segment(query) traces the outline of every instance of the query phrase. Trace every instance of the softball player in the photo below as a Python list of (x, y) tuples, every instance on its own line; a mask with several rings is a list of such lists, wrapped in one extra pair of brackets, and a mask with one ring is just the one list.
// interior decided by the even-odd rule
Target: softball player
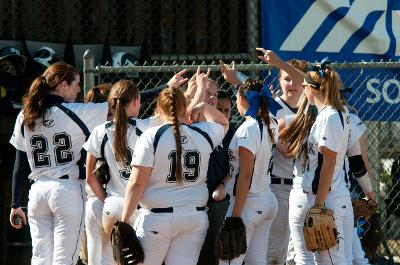
[[(87, 248), (80, 251), (85, 253), (85, 260), (87, 263), (90, 259), (89, 264), (102, 264), (101, 262), (102, 252), (101, 245), (96, 242), (101, 242), (102, 238), (101, 236), (103, 231), (102, 218), (103, 202), (96, 196), (87, 183), (85, 183), (85, 188), (87, 196), (87, 200), (85, 206), (85, 222), (86, 244), (82, 243), (82, 248), (86, 247)], [(85, 102), (91, 102), (96, 103), (103, 102), (107, 102), (108, 96), (110, 94), (111, 86), (110, 84), (101, 84), (97, 86), (90, 89), (87, 94), (85, 98)], [(108, 120), (110, 117), (110, 113), (108, 113)]]
[[(268, 241), (267, 264), (284, 264), (286, 259), (289, 239), (289, 227), (288, 218), (289, 206), (289, 196), (293, 183), (293, 169), (294, 159), (283, 156), (278, 149), (273, 158), (271, 168), (271, 189), (277, 198), (278, 202), (278, 210), (277, 215), (273, 221), (271, 227)], [(264, 50), (263, 60), (282, 69), (287, 69), (288, 72), (280, 69), (278, 77), (282, 91), (282, 95), (274, 98), (283, 108), (277, 112), (276, 119), (282, 119), (286, 115), (292, 115), (296, 113), (299, 99), (303, 91), (301, 84), (304, 77), (302, 74), (297, 73), (296, 69), (306, 73), (308, 64), (305, 61), (291, 60), (286, 63), (282, 62), (274, 52), (269, 50)]]
[[(80, 160), (82, 147), (86, 137), (95, 126), (105, 121), (108, 109), (106, 104), (94, 104), (68, 103), (74, 102), (80, 90), (79, 83), (79, 71), (66, 63), (55, 63), (47, 68), (43, 75), (35, 79), (23, 101), (23, 109), (17, 118), (13, 135), (10, 142), (16, 148), (19, 155), (27, 157), (31, 171), (29, 178), (34, 182), (29, 192), (28, 212), (30, 229), (32, 240), (32, 264), (74, 264), (77, 260), (83, 225), (85, 196), (83, 190), (83, 182), (80, 178), (79, 169), (77, 162)], [(19, 205), (14, 205), (10, 215), (11, 224), (18, 229), (22, 225), (15, 225), (12, 221), (13, 215), (19, 215), (26, 225), (27, 220)], [(16, 197), (20, 196), (20, 187), (13, 189), (13, 193), (19, 193)], [(20, 169), (16, 168), (16, 173)]]
[[(93, 242), (97, 246), (96, 249), (102, 249), (107, 253), (111, 253), (110, 235), (115, 221), (121, 219), (125, 191), (130, 173), (130, 163), (135, 143), (144, 130), (146, 121), (130, 118), (138, 115), (140, 108), (140, 97), (138, 89), (134, 83), (128, 80), (121, 80), (116, 83), (112, 87), (108, 101), (110, 111), (112, 112), (114, 119), (95, 128), (84, 146), (88, 153), (87, 160), (87, 182), (101, 202), (104, 203), (102, 214), (102, 225), (105, 233), (103, 236), (103, 248), (101, 246), (101, 239)], [(110, 178), (105, 191), (99, 181), (92, 173), (95, 167), (96, 161), (100, 158), (104, 158), (109, 166)], [(103, 264), (115, 264), (112, 255), (103, 255)], [(89, 264), (101, 264), (90, 260), (89, 255)], [(133, 215), (129, 223), (133, 223)], [(102, 256), (97, 252), (94, 256)]]
[[(269, 168), (275, 149), (275, 144), (277, 141), (277, 125), (276, 121), (270, 117), (267, 100), (274, 100), (269, 97), (269, 92), (268, 88), (262, 90), (262, 83), (257, 81), (246, 80), (238, 89), (236, 102), (239, 113), (247, 119), (237, 130), (231, 141), (229, 148), (230, 164), (231, 170), (230, 175), (231, 177), (226, 185), (226, 189), (232, 199), (226, 216), (241, 217), (246, 227), (247, 253), (240, 256), (232, 260), (230, 264), (237, 264), (241, 265), (244, 260), (246, 264), (266, 264), (267, 256), (268, 234), (272, 221), (275, 218), (278, 206), (276, 196), (271, 192), (270, 185), (270, 172)], [(227, 261), (220, 260), (219, 264), (229, 264)], [(256, 115), (260, 112), (260, 116)]]
[(326, 207), (334, 210), (334, 217), (340, 237), (339, 244), (326, 251), (314, 253), (316, 264), (349, 264), (352, 262), (351, 255), (353, 231), (353, 211), (349, 191), (346, 186), (345, 173), (343, 168), (344, 158), (348, 148), (348, 142), (350, 134), (350, 118), (346, 109), (340, 100), (339, 89), (341, 86), (340, 80), (336, 72), (323, 61), (319, 68), (307, 73), (304, 80), (305, 93), (310, 103), (316, 105), (319, 113), (314, 124), (311, 129), (307, 144), (308, 156), (309, 160), (307, 164), (302, 185), (303, 189), (307, 194), (309, 206)]
[(307, 97), (304, 97), (301, 103), (298, 111), (296, 115), (286, 115), (284, 119), (279, 120), (280, 127), (285, 127), (280, 133), (279, 139), (283, 143), (278, 145), (278, 150), (286, 156), (295, 157), (294, 169), (293, 174), (294, 175), (292, 188), (290, 192), (289, 201), (289, 212), (288, 214), (291, 238), (290, 242), (293, 246), (294, 262), (299, 265), (314, 264), (313, 254), (306, 249), (306, 245), (304, 240), (303, 231), (304, 221), (306, 213), (309, 207), (307, 197), (302, 188), (302, 182), (305, 169), (305, 164), (307, 160), (307, 155), (306, 140), (309, 134), (311, 128), (315, 120), (316, 115), (312, 107), (308, 102)]
[[(348, 158), (346, 158), (345, 163), (345, 171), (348, 172), (349, 180), (349, 184), (353, 182), (351, 177), (355, 177), (357, 181), (365, 195), (370, 198), (374, 199), (375, 195), (373, 191), (371, 182), (368, 174), (366, 165), (368, 161), (365, 161), (362, 156), (362, 138), (366, 129), (365, 125), (362, 122), (356, 114), (350, 113), (351, 121), (351, 134), (349, 142), (349, 149), (347, 153)], [(352, 257), (354, 265), (368, 265), (369, 263), (368, 259), (365, 257), (365, 253), (362, 248), (361, 244), (360, 239), (357, 234), (357, 228), (354, 228), (352, 251)], [(358, 194), (354, 194), (353, 197), (358, 197)]]
[(206, 178), (209, 156), (212, 151), (222, 140), (228, 128), (228, 120), (214, 107), (205, 103), (198, 104), (192, 111), (191, 118), (195, 121), (203, 114), (209, 122), (201, 122), (190, 125), (185, 125), (186, 107), (185, 98), (182, 91), (178, 88), (166, 88), (159, 96), (157, 102), (158, 111), (167, 124), (162, 126), (149, 129), (141, 135), (136, 144), (132, 161), (133, 168), (126, 192), (122, 220), (128, 222), (139, 202), (141, 206), (134, 227), (143, 247), (145, 255), (144, 264), (158, 265), (164, 261), (166, 265), (185, 265), (196, 264), (208, 227), (208, 220), (205, 208), (208, 198)]

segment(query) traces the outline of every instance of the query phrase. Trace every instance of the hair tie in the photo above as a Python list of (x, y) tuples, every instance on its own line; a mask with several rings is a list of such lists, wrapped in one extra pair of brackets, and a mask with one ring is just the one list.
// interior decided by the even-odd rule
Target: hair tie
[(41, 78), (41, 83), (44, 85), (48, 84), (47, 83), (47, 81), (45, 77), (43, 76), (39, 77)]
[(259, 109), (261, 105), (262, 100), (261, 99), (263, 96), (266, 100), (268, 105), (269, 112), (274, 116), (276, 116), (278, 110), (284, 108), (272, 98), (272, 94), (270, 90), (269, 89), (268, 84), (264, 84), (262, 88), (261, 92), (253, 91), (254, 90), (249, 90), (245, 93), (247, 101), (249, 105), (249, 107), (245, 114), (247, 116), (252, 116), (250, 117), (256, 118)]

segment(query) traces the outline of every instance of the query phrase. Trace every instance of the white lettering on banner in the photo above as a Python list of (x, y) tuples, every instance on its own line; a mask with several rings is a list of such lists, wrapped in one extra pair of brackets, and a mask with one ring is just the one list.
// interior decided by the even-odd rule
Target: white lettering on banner
[(395, 10), (397, 11), (392, 11), (392, 27), (393, 33), (395, 37), (396, 41), (396, 49), (395, 53), (397, 55), (395, 56), (400, 55), (400, 17), (400, 10)]
[(316, 0), (311, 6), (286, 39), (283, 43), (280, 48), (281, 50), (294, 51), (302, 51), (304, 47), (309, 41), (314, 34), (329, 14), (335, 10), (341, 7), (350, 7), (348, 0), (334, 0), (330, 1), (322, 0)]
[[(302, 51), (312, 37), (318, 30), (328, 15), (339, 8), (350, 8), (345, 16), (337, 22), (328, 34), (322, 41), (316, 51), (319, 52), (339, 52), (354, 33), (360, 29), (364, 23), (368, 15), (375, 11), (383, 11), (378, 20), (375, 24), (371, 33), (360, 42), (353, 52), (357, 53), (384, 54), (388, 51), (390, 44), (390, 39), (386, 27), (387, 1), (367, 0), (356, 0), (350, 5), (350, 1), (334, 0), (316, 0), (310, 7), (305, 14), (282, 44), (280, 49), (290, 51)], [(392, 12), (392, 24), (393, 34), (400, 43), (400, 32), (399, 28), (400, 14), (397, 10)], [(396, 46), (395, 56), (400, 55), (400, 44)]]
[[(381, 99), (382, 98), (386, 103), (391, 104), (396, 104), (400, 103), (400, 83), (398, 80), (394, 79), (386, 79), (382, 86), (382, 93), (379, 89), (381, 82), (380, 80), (376, 78), (372, 78), (367, 81), (366, 87), (368, 91), (369, 91), (374, 95), (370, 95), (372, 96), (366, 98), (366, 102), (372, 104), (378, 103)], [(389, 89), (397, 89), (398, 92), (396, 97), (392, 99), (389, 95), (390, 93)]]

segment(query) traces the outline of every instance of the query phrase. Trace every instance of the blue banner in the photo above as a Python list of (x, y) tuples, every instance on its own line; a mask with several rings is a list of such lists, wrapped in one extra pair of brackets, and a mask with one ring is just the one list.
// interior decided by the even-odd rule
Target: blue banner
[[(400, 61), (400, 0), (305, 0), (301, 1), (283, 0), (262, 0), (262, 46), (275, 52), (283, 59), (302, 59), (312, 62), (318, 61), (328, 56), (331, 62), (382, 61)], [(400, 69), (390, 70), (378, 69), (380, 70), (364, 70), (362, 76), (357, 72), (346, 70), (339, 72), (346, 86), (351, 86), (353, 93), (346, 95), (350, 102), (359, 112), (359, 116), (364, 120), (387, 121), (400, 121)]]

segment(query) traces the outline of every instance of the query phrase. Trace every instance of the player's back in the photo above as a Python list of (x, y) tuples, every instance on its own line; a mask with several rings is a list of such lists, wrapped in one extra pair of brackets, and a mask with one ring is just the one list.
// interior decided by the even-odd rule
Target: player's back
[(17, 119), (17, 123), (21, 124), (19, 133), (22, 135), (23, 140), (19, 140), (22, 144), (27, 154), (31, 169), (30, 179), (36, 179), (40, 176), (45, 176), (51, 178), (59, 178), (67, 174), (69, 178), (79, 178), (79, 170), (77, 163), (81, 156), (81, 150), (86, 137), (84, 132), (78, 124), (77, 120), (84, 124), (89, 131), (106, 119), (107, 111), (107, 104), (102, 104), (61, 103), (63, 104), (51, 106), (47, 111), (43, 120), (37, 119), (34, 131), (28, 129), (23, 123), (23, 117), (22, 112)]
[(157, 208), (183, 206), (202, 206), (206, 205), (208, 198), (208, 192), (206, 182), (206, 178), (210, 154), (215, 146), (217, 146), (222, 140), (224, 135), (222, 126), (216, 123), (202, 122), (192, 125), (180, 125), (182, 153), (181, 157), (183, 184), (179, 185), (176, 180), (176, 148), (175, 139), (172, 126), (168, 124), (150, 129), (142, 134), (135, 147), (133, 163), (145, 166), (152, 167), (152, 171), (150, 179), (140, 204), (145, 208)]

